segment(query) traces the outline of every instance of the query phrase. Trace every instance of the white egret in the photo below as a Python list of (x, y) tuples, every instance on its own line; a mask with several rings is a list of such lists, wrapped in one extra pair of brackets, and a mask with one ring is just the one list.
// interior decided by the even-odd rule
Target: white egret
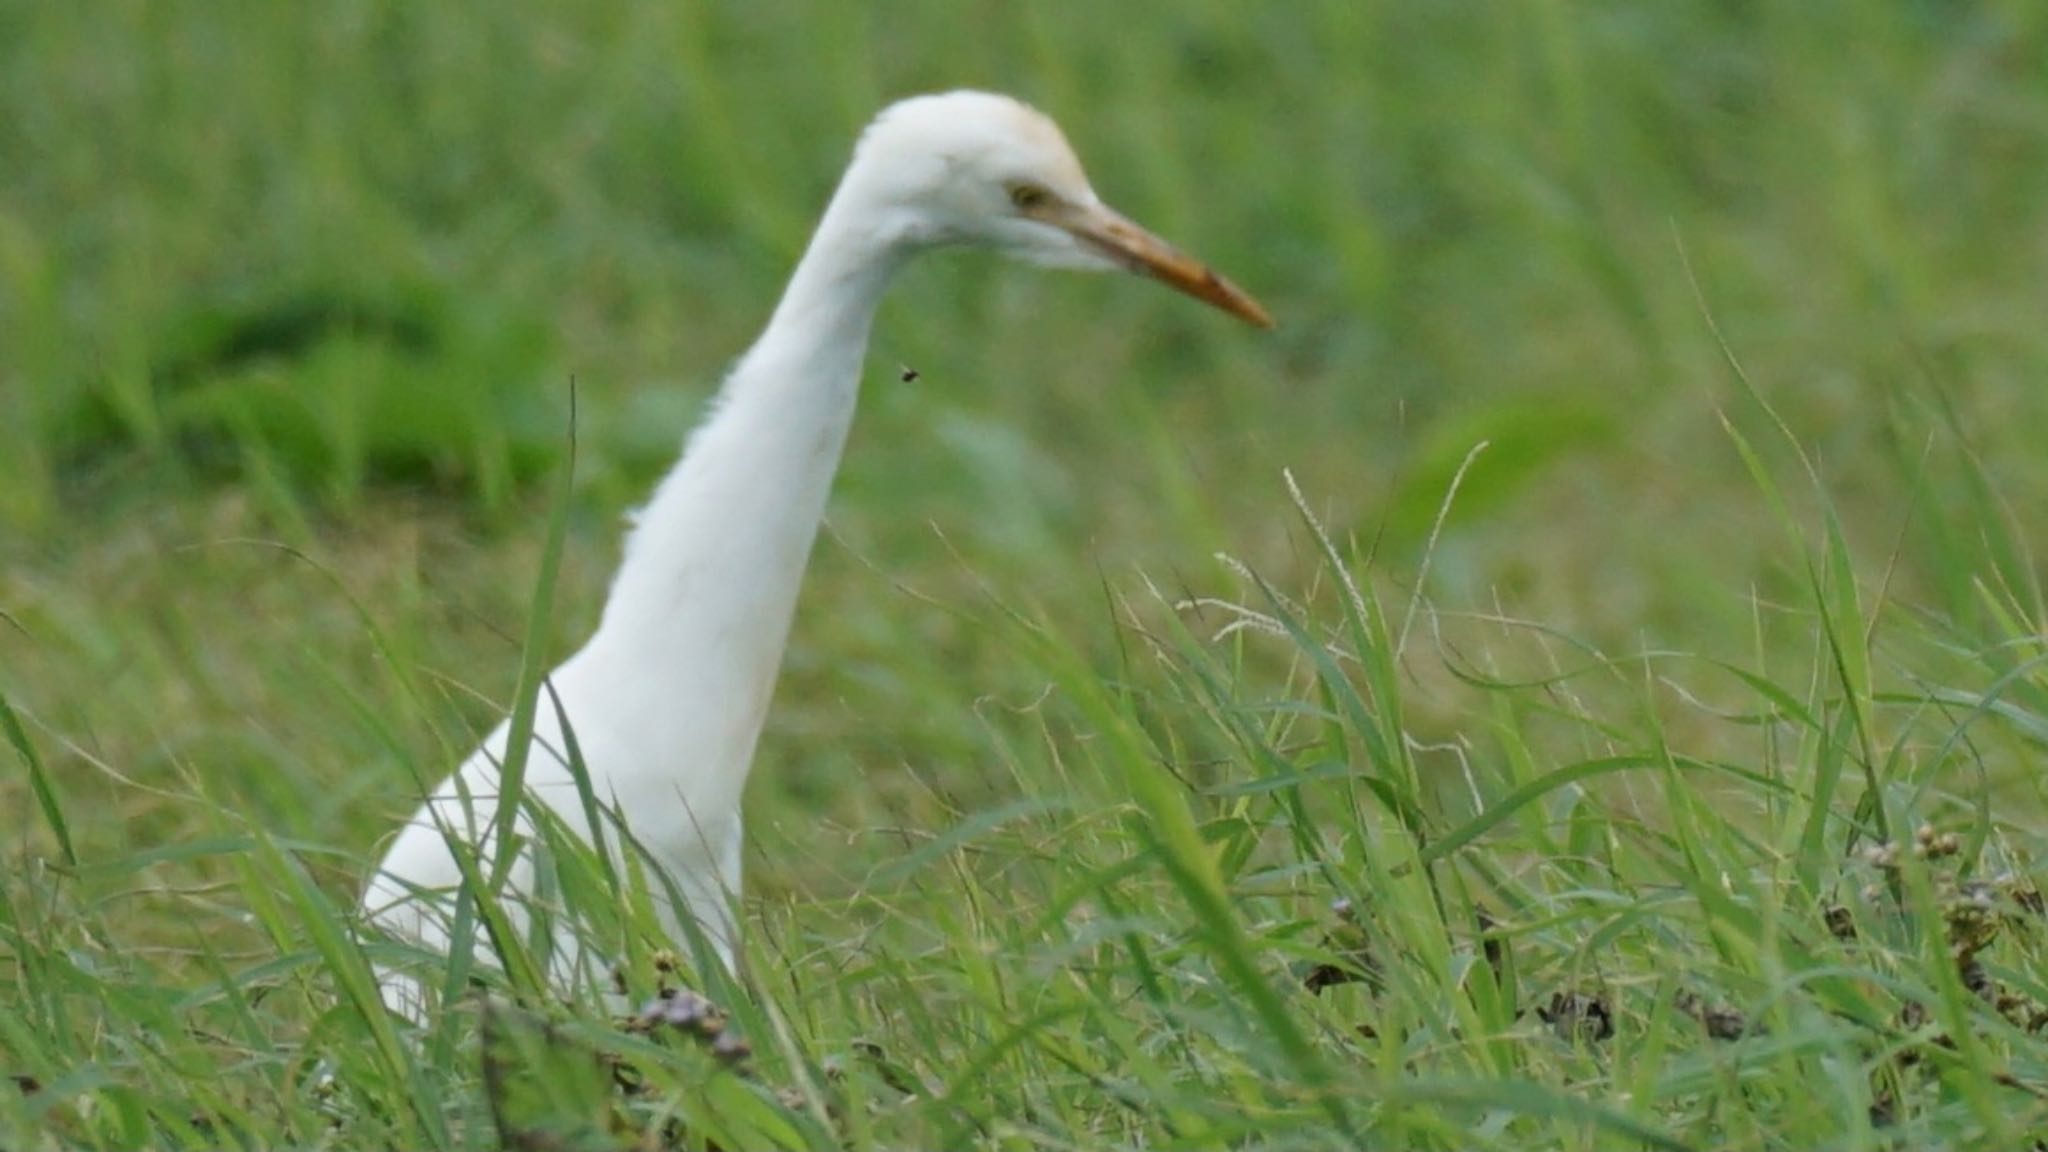
[[(1041, 265), (1145, 274), (1262, 327), (1271, 321), (1255, 301), (1216, 273), (1108, 208), (1098, 199), (1068, 143), (1050, 119), (1007, 96), (961, 91), (906, 99), (885, 109), (868, 128), (763, 334), (733, 369), (679, 461), (635, 519), (599, 625), (586, 644), (553, 671), (549, 679), (601, 802), (618, 805), (635, 837), (676, 881), (693, 915), (730, 966), (737, 933), (728, 909), (741, 884), (741, 795), (779, 668), (802, 577), (854, 412), (865, 348), (878, 303), (892, 274), (920, 251), (952, 245), (980, 245)], [(364, 913), (393, 933), (443, 951), (449, 946), (446, 899), (462, 882), (447, 836), (461, 836), (491, 856), (499, 769), (507, 750), (509, 723), (500, 725), (395, 837), (364, 897)], [(555, 709), (544, 694), (524, 775), (527, 794), (589, 836)], [(531, 897), (532, 862), (520, 859), (510, 867), (508, 886), (520, 897)], [(416, 991), (387, 976), (386, 999), (414, 1014)], [(563, 939), (556, 957), (574, 954), (574, 941)]]

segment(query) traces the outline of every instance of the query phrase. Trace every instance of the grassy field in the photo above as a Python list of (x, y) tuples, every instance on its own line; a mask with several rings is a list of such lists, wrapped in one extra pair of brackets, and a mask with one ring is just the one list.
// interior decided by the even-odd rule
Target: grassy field
[[(2048, 513), (2048, 8), (2030, 0), (1455, 4), (1386, 0), (1264, 5), (473, 3), (0, 3), (0, 876), (1, 1148), (710, 1148), (2032, 1149), (2048, 1138), (2048, 937), (2038, 885), (2048, 803), (2048, 616), (2037, 555)], [(349, 910), (378, 842), (511, 703), (531, 620), (564, 655), (595, 621), (623, 522), (766, 314), (864, 120), (894, 95), (965, 84), (1017, 92), (1064, 123), (1106, 199), (1227, 270), (1281, 321), (1261, 335), (1148, 285), (934, 258), (893, 292), (750, 792), (745, 988), (703, 974), (752, 1054), (736, 1061), (663, 1021), (620, 1028), (591, 996), (565, 1004), (514, 986), (408, 1044), (375, 1004)], [(639, 997), (674, 979), (638, 927), (592, 904)], [(568, 518), (559, 581), (537, 595), (550, 515)]]

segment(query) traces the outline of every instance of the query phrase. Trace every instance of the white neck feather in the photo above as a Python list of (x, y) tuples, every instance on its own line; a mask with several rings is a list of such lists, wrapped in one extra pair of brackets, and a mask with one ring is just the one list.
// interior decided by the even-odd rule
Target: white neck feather
[(668, 704), (695, 715), (728, 717), (739, 724), (717, 770), (743, 780), (774, 685), (802, 577), (853, 417), (868, 334), (882, 291), (904, 254), (897, 243), (861, 223), (874, 215), (861, 209), (851, 172), (814, 236), (767, 328), (726, 379), (709, 415), (689, 439), (682, 457), (638, 514), (599, 626), (584, 655), (602, 651), (606, 666), (639, 669), (688, 697)]

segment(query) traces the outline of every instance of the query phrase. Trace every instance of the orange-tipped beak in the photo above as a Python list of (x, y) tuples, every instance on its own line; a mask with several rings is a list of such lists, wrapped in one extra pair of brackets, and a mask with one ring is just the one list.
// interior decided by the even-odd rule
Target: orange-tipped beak
[(1274, 327), (1274, 321), (1256, 300), (1205, 264), (1105, 206), (1061, 203), (1045, 213), (1045, 220), (1097, 248), (1130, 270), (1156, 279), (1180, 291), (1219, 308), (1264, 329)]

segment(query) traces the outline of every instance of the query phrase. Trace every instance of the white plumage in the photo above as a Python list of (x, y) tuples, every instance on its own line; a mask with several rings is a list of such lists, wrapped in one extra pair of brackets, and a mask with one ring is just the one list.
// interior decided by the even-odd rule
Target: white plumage
[[(730, 966), (738, 936), (729, 909), (741, 882), (741, 794), (770, 700), (803, 573), (855, 409), (860, 371), (874, 311), (893, 272), (918, 251), (951, 244), (982, 245), (1040, 264), (1086, 269), (1124, 268), (1149, 275), (1264, 327), (1271, 322), (1253, 300), (1203, 266), (1109, 210), (1097, 199), (1065, 138), (1048, 118), (1007, 97), (971, 91), (911, 98), (887, 108), (869, 127), (763, 335), (738, 363), (678, 462), (637, 517), (596, 633), (549, 677), (602, 802), (618, 804), (634, 834), (687, 897), (687, 911), (669, 913), (669, 928), (694, 915)], [(448, 899), (462, 881), (443, 826), (491, 854), (494, 839), (480, 830), (496, 813), (498, 767), (506, 752), (508, 724), (501, 724), (395, 837), (363, 899), (365, 914), (394, 933), (445, 951)], [(544, 694), (525, 776), (527, 793), (588, 836), (555, 710)], [(411, 984), (387, 975), (386, 1000), (412, 1014), (421, 1009)], [(509, 875), (513, 893), (530, 897), (532, 862), (520, 860)], [(573, 959), (574, 941), (563, 939), (556, 958)]]

